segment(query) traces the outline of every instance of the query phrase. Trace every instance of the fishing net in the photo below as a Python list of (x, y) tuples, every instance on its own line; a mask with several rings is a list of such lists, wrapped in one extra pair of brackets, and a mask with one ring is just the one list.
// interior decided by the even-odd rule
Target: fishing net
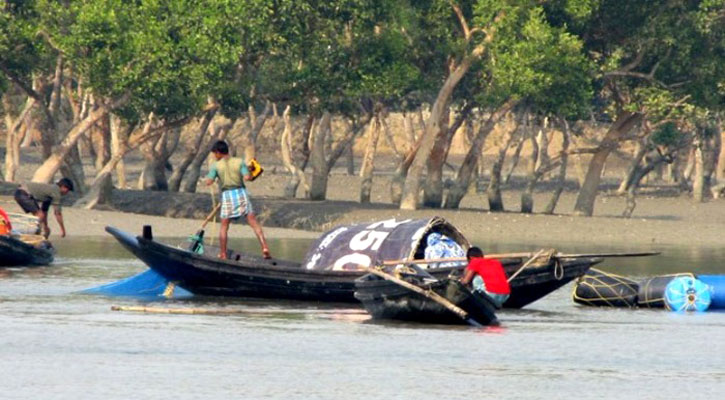
[(680, 277), (687, 277), (694, 278), (693, 273), (677, 273), (679, 274), (662, 275), (644, 279), (639, 284), (638, 298), (637, 302), (640, 307), (649, 308), (666, 308), (665, 294), (668, 284), (673, 280)]
[(160, 298), (178, 298), (191, 296), (192, 294), (174, 283), (169, 281), (151, 269), (149, 269), (138, 274), (118, 281), (83, 290), (79, 293), (88, 294), (101, 295), (115, 297), (127, 297), (157, 299)]
[(593, 268), (577, 280), (572, 296), (574, 301), (579, 304), (594, 306), (627, 307), (633, 308), (637, 306), (637, 299), (639, 286), (635, 281), (625, 277), (609, 273)]

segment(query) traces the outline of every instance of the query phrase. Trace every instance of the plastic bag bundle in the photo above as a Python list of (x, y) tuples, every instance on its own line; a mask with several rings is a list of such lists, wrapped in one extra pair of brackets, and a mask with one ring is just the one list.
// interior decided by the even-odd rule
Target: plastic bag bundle
[[(427, 237), (426, 241), (427, 245), (424, 252), (425, 259), (454, 258), (465, 257), (465, 252), (463, 247), (447, 236), (436, 232), (432, 232)], [(445, 262), (441, 263), (434, 263), (430, 264), (430, 268), (439, 268), (456, 266), (461, 265), (461, 262)]]

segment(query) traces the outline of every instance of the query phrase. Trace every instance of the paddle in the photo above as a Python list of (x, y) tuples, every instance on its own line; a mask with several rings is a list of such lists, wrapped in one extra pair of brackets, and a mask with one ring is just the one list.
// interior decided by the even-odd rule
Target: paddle
[[(616, 257), (635, 257), (659, 255), (661, 252), (635, 252), (633, 253), (608, 253), (574, 254), (556, 253), (551, 256), (554, 258), (588, 258), (599, 257), (603, 258)], [(389, 265), (408, 264), (412, 263), (417, 264), (424, 264), (448, 262), (466, 262), (468, 258), (462, 257), (451, 257), (449, 258), (427, 259), (409, 259), (389, 260), (381, 262), (384, 265)], [(527, 252), (523, 252), (521, 253), (511, 253), (485, 254), (484, 258), (500, 259), (507, 258), (531, 258), (536, 253)]]
[(469, 317), (467, 312), (454, 304), (442, 296), (432, 291), (426, 290), (419, 287), (396, 277), (381, 270), (374, 268), (360, 266), (360, 268), (368, 272), (399, 285), (405, 288), (415, 292), (439, 304), (447, 309), (469, 324), (475, 327), (484, 327), (480, 323)]
[(190, 237), (191, 242), (188, 248), (189, 251), (200, 254), (203, 253), (203, 243), (204, 229), (207, 224), (211, 221), (221, 206), (221, 203), (218, 203), (213, 209), (203, 222), (196, 234)]

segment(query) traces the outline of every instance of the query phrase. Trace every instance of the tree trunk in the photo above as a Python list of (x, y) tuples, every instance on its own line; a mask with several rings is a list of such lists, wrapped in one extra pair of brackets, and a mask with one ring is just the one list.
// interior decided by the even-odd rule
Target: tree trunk
[[(309, 197), (309, 193), (310, 189), (303, 171), (295, 162), (292, 156), (292, 151), (293, 145), (292, 138), (294, 131), (290, 118), (291, 107), (288, 105), (283, 113), (284, 129), (281, 138), (281, 142), (280, 146), (281, 150), (282, 160), (285, 167), (292, 175), (285, 186), (283, 196), (289, 199), (295, 198), (298, 186), (302, 182), (305, 197)], [(312, 119), (310, 118), (304, 128), (304, 142), (307, 143), (307, 138), (309, 135), (310, 127), (312, 123)], [(306, 164), (309, 157), (309, 152), (303, 151), (304, 159), (303, 164)]]
[(346, 153), (346, 164), (347, 174), (350, 176), (354, 176), (355, 174), (354, 157), (353, 147), (353, 143), (351, 143), (348, 147), (345, 153)]
[(509, 133), (506, 140), (499, 151), (498, 155), (491, 168), (489, 184), (487, 190), (487, 195), (489, 206), (489, 210), (493, 212), (500, 212), (504, 211), (504, 207), (501, 192), (501, 172), (507, 151), (516, 135), (517, 127)]
[[(112, 115), (110, 128), (111, 134), (111, 155), (112, 157), (119, 153), (121, 149), (121, 143), (127, 140), (127, 132), (123, 132), (121, 125), (121, 118)], [(125, 189), (127, 185), (125, 169), (123, 158), (121, 158), (115, 168), (118, 186), (121, 189)]]
[(550, 165), (551, 161), (548, 154), (549, 140), (548, 129), (549, 121), (549, 117), (544, 117), (535, 140), (537, 142), (539, 150), (535, 169), (540, 169), (544, 166)]
[(622, 214), (623, 217), (630, 218), (636, 206), (636, 193), (641, 183), (642, 179), (652, 171), (663, 163), (666, 158), (659, 154), (652, 162), (647, 162), (645, 157), (645, 165), (641, 167), (638, 164), (632, 176), (631, 182), (627, 189), (626, 206)]
[(501, 194), (501, 174), (506, 154), (513, 141), (516, 137), (520, 126), (521, 126), (525, 113), (520, 113), (516, 121), (516, 126), (509, 132), (492, 165), (489, 179), (489, 183), (486, 192), (489, 205), (489, 211), (498, 212), (504, 211), (504, 207)]
[(719, 118), (717, 124), (718, 133), (716, 133), (719, 137), (720, 149), (717, 158), (716, 178), (719, 180), (725, 180), (725, 129), (722, 128), (722, 122)]
[(568, 163), (568, 151), (570, 143), (570, 134), (568, 126), (568, 122), (564, 119), (562, 130), (562, 147), (560, 157), (560, 165), (558, 174), (556, 180), (556, 185), (549, 202), (544, 210), (544, 214), (553, 214), (558, 203), (560, 196), (563, 191), (566, 180), (566, 175)]
[[(128, 137), (131, 131), (130, 127), (127, 132), (118, 134), (120, 140), (117, 150), (113, 152), (111, 157), (101, 169), (97, 173), (86, 195), (75, 204), (81, 206), (87, 209), (93, 209), (100, 205), (110, 203), (112, 193), (110, 188), (104, 186), (107, 178), (111, 176), (114, 171), (127, 153), (136, 147), (156, 136), (150, 132), (154, 121), (154, 116), (151, 112), (141, 134), (132, 138)], [(114, 122), (111, 127), (117, 126)]]
[(470, 67), (475, 59), (474, 57), (470, 56), (464, 58), (459, 66), (455, 68), (447, 78), (442, 86), (432, 107), (421, 145), (408, 172), (404, 186), (400, 204), (400, 209), (414, 210), (418, 208), (418, 204), (421, 180), (423, 173), (423, 169), (439, 136), (444, 119), (445, 113), (448, 112), (448, 105), (453, 91)]
[(717, 130), (707, 137), (705, 141), (704, 168), (705, 189), (708, 193), (715, 179), (719, 154), (721, 150), (720, 132)]
[(169, 191), (174, 192), (178, 192), (180, 188), (182, 180), (187, 170), (203, 147), (202, 145), (207, 134), (209, 126), (217, 111), (217, 107), (206, 112), (200, 121), (198, 133), (196, 138), (191, 144), (187, 146), (185, 155), (181, 162), (173, 171), (168, 184)]
[(312, 178), (310, 188), (310, 200), (325, 200), (329, 173), (325, 156), (325, 146), (326, 136), (331, 134), (331, 116), (329, 112), (325, 111), (316, 128), (312, 133), (310, 151), (310, 161), (312, 169)]
[(682, 178), (688, 181), (692, 179), (692, 175), (695, 168), (695, 146), (693, 145), (690, 150), (684, 170), (682, 172)]
[(705, 159), (704, 140), (700, 138), (697, 138), (694, 144), (695, 150), (694, 164), (693, 191), (693, 200), (699, 203), (704, 201), (707, 195), (705, 173)]
[(407, 155), (400, 161), (392, 178), (390, 186), (391, 202), (394, 204), (400, 204), (402, 198), (403, 188), (409, 169), (412, 164), (417, 153), (422, 143), (423, 135), (420, 135), (414, 143), (409, 149)]
[(32, 179), (34, 182), (49, 183), (52, 181), (54, 175), (60, 168), (65, 158), (73, 147), (75, 147), (78, 140), (90, 127), (112, 110), (119, 107), (127, 102), (130, 96), (125, 94), (108, 106), (102, 106), (97, 109), (90, 112), (88, 116), (72, 128), (66, 137), (50, 157), (48, 157), (45, 161), (35, 172)]
[(578, 194), (574, 210), (575, 215), (593, 216), (594, 205), (598, 192), (603, 168), (610, 153), (619, 146), (619, 140), (638, 124), (642, 118), (640, 114), (624, 111), (619, 114), (617, 119), (610, 128), (590, 161), (585, 180)]
[(509, 100), (489, 116), (485, 123), (481, 124), (464, 159), (456, 175), (456, 179), (450, 188), (447, 195), (444, 207), (450, 209), (458, 209), (461, 201), (468, 191), (474, 171), (477, 167), (482, 155), (483, 146), (487, 137), (496, 125), (515, 105), (515, 101)]
[(35, 104), (35, 100), (30, 97), (27, 98), (26, 103), (23, 109), (13, 122), (11, 114), (12, 104), (7, 93), (3, 98), (3, 105), (5, 110), (6, 138), (6, 143), (5, 166), (4, 177), (5, 181), (14, 182), (16, 178), (16, 174), (20, 164), (20, 145), (22, 141), (21, 130), (23, 127), (23, 123)]
[(251, 128), (244, 137), (243, 142), (245, 161), (256, 158), (256, 143), (259, 135), (265, 124), (272, 109), (272, 102), (267, 101), (261, 115), (257, 116), (254, 108), (250, 105), (249, 113)]
[(390, 127), (387, 121), (389, 115), (386, 109), (385, 112), (379, 115), (378, 116), (380, 128), (381, 128), (385, 138), (395, 158), (399, 163), (404, 157), (404, 152), (398, 149), (396, 144), (394, 135), (391, 131)]
[(513, 173), (519, 162), (521, 152), (526, 141), (522, 138), (522, 139), (518, 141), (516, 148), (512, 157), (510, 165), (508, 170), (503, 181), (504, 184), (508, 184)]
[[(536, 139), (531, 131), (531, 125), (529, 121), (526, 125), (527, 135), (532, 145), (532, 149), (530, 163), (527, 173), (527, 184), (521, 195), (521, 213), (533, 213), (533, 191), (536, 183), (540, 176), (537, 170), (537, 166), (540, 156), (539, 156), (541, 149), (540, 149)], [(528, 119), (530, 122), (530, 116)]]
[(184, 183), (181, 190), (188, 193), (192, 193), (196, 192), (197, 184), (201, 174), (201, 166), (208, 157), (212, 147), (217, 140), (224, 140), (228, 131), (231, 127), (228, 124), (223, 127), (213, 127), (213, 132), (208, 141), (207, 141), (199, 148), (199, 152), (197, 153), (188, 169)]
[(427, 165), (427, 178), (424, 184), (424, 196), (423, 203), (425, 207), (440, 208), (443, 202), (443, 186), (442, 182), (443, 172), (443, 167), (447, 159), (453, 137), (456, 132), (469, 116), (472, 109), (472, 104), (467, 104), (460, 112), (453, 123), (449, 128), (449, 112), (444, 113), (441, 128), (440, 136), (436, 141), (430, 155)]
[(375, 152), (376, 154), (377, 145), (380, 135), (380, 128), (379, 113), (370, 121), (368, 136), (368, 140), (361, 167), (360, 174), (361, 179), (360, 198), (360, 203), (365, 204), (370, 203), (372, 183), (373, 179)]
[(146, 160), (145, 164), (143, 168), (139, 182), (139, 189), (153, 191), (168, 191), (168, 185), (165, 172), (166, 166), (166, 160), (154, 157)]
[(633, 158), (631, 161), (627, 171), (617, 191), (617, 195), (623, 195), (627, 193), (633, 181), (638, 170), (638, 168), (644, 157), (647, 152), (646, 139), (642, 139), (637, 141), (635, 149)]
[[(100, 171), (103, 167), (111, 158), (111, 126), (110, 115), (108, 115), (101, 119), (100, 126), (92, 130), (91, 137), (96, 156), (95, 163), (95, 170)], [(106, 202), (110, 202), (110, 194), (113, 188), (113, 183), (111, 174), (108, 174), (99, 185), (99, 189), (103, 195), (101, 199)]]
[(352, 142), (358, 134), (372, 119), (372, 113), (348, 126), (344, 135), (335, 146), (330, 145), (331, 141), (329, 138), (332, 134), (331, 129), (331, 117), (329, 112), (325, 112), (316, 132), (310, 137), (311, 145), (311, 161), (313, 169), (312, 180), (310, 187), (310, 199), (315, 200), (324, 200), (326, 196), (327, 185), (329, 174), (339, 158), (342, 156), (345, 150)]
[(85, 177), (83, 166), (77, 146), (73, 146), (70, 150), (63, 163), (60, 168), (60, 172), (63, 178), (68, 178), (73, 182), (75, 190), (81, 195), (86, 192)]

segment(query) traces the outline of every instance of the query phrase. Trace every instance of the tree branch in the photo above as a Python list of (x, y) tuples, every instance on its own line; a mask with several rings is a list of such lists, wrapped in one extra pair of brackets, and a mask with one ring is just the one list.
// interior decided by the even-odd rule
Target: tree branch
[(0, 62), (0, 70), (2, 70), (10, 80), (23, 90), (26, 94), (34, 99), (40, 106), (47, 118), (52, 127), (54, 128), (55, 124), (52, 116), (50, 111), (47, 106), (42, 96), (37, 92), (30, 86), (11, 71), (7, 67), (3, 62)]
[(458, 19), (460, 24), (463, 31), (464, 37), (467, 42), (470, 41), (471, 35), (471, 31), (466, 21), (462, 11), (459, 5), (455, 3), (451, 0), (449, 0), (449, 3), (453, 9)]

